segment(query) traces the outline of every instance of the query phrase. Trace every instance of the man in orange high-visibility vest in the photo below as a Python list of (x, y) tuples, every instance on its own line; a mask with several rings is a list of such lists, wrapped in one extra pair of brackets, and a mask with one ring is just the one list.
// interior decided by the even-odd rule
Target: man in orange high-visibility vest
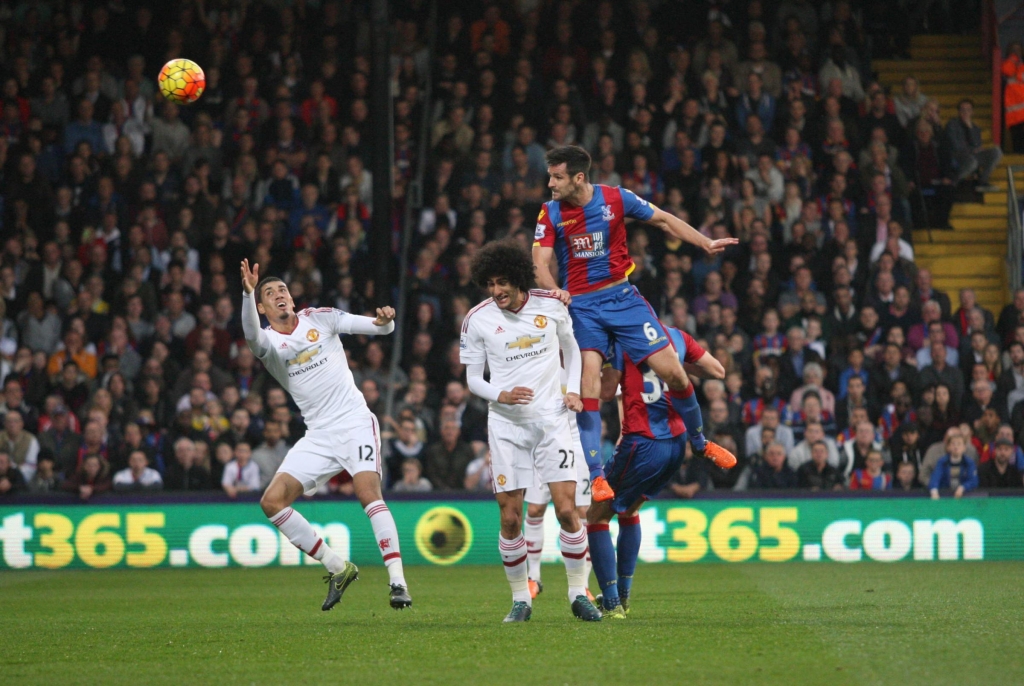
[(1004, 101), (1006, 125), (1010, 132), (1014, 152), (1024, 152), (1024, 55), (1022, 55), (1022, 47), (1020, 42), (1014, 41), (1007, 49), (1007, 56), (1002, 65), (1002, 72), (1006, 82), (1004, 93)]

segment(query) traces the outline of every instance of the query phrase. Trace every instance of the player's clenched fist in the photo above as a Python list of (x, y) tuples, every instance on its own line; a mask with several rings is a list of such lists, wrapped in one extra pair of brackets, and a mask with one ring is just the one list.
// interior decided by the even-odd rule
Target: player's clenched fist
[(508, 405), (525, 405), (530, 403), (533, 398), (533, 392), (530, 388), (522, 387), (516, 387), (509, 391), (502, 391), (499, 395), (497, 402)]
[(241, 263), (241, 276), (243, 287), (246, 293), (252, 293), (259, 281), (259, 264), (255, 262), (250, 270), (248, 259), (243, 259)]
[(377, 316), (373, 323), (377, 326), (384, 326), (395, 319), (396, 315), (395, 311), (391, 306), (386, 306), (381, 308), (377, 308), (376, 312)]
[(564, 397), (564, 405), (571, 411), (577, 413), (583, 411), (583, 404), (580, 395), (573, 393), (567, 393)]

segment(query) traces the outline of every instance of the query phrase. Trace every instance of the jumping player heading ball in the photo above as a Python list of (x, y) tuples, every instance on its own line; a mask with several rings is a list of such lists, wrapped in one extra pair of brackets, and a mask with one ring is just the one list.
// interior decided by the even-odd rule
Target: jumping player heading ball
[[(627, 248), (626, 217), (653, 224), (675, 238), (697, 245), (713, 256), (739, 241), (734, 238), (711, 240), (678, 218), (652, 205), (624, 188), (590, 184), (588, 177), (592, 158), (579, 146), (561, 146), (546, 153), (552, 198), (540, 211), (536, 227), (533, 257), (538, 285), (554, 292), (568, 306), (582, 357), (581, 393), (584, 410), (577, 415), (585, 456), (591, 475), (593, 500), (600, 502), (615, 497), (601, 467), (599, 399), (603, 358), (614, 342), (632, 364), (645, 364), (668, 385), (668, 399), (689, 429), (689, 439), (696, 454), (710, 458), (718, 467), (729, 468), (737, 463), (734, 455), (703, 437), (701, 412), (690, 383), (667, 333), (649, 304), (627, 280), (634, 267)], [(560, 290), (548, 267), (554, 252), (564, 284)]]

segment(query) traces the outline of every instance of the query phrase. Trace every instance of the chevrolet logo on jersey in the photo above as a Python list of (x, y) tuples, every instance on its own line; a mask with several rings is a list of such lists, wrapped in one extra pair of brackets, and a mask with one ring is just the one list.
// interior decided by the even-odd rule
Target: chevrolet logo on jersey
[(286, 362), (286, 366), (299, 366), (305, 364), (320, 354), (321, 350), (321, 346), (317, 346), (302, 352)]
[(511, 350), (526, 350), (531, 348), (535, 345), (543, 342), (545, 335), (537, 336), (520, 336), (514, 341), (506, 343), (506, 349)]

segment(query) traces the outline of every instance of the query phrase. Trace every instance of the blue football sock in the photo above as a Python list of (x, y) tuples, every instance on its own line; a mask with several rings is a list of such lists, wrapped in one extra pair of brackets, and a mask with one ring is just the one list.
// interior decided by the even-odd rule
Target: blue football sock
[(694, 388), (691, 384), (681, 391), (669, 391), (668, 396), (674, 410), (680, 415), (684, 422), (693, 448), (698, 451), (703, 451), (706, 443), (703, 433), (703, 423), (701, 410), (694, 393)]
[(595, 398), (583, 398), (584, 410), (577, 414), (577, 422), (580, 434), (581, 443), (584, 451), (584, 457), (592, 480), (599, 476), (604, 477), (604, 471), (601, 456), (601, 432), (600, 401)]
[(639, 514), (628, 518), (621, 515), (618, 517), (619, 531), (617, 542), (617, 555), (618, 591), (620, 596), (628, 598), (631, 590), (631, 586), (637, 563), (641, 542), (641, 530)]
[(620, 604), (619, 598), (618, 583), (616, 576), (616, 556), (609, 530), (608, 523), (588, 525), (588, 533), (590, 552), (593, 569), (598, 580), (603, 597), (604, 609), (611, 609)]

